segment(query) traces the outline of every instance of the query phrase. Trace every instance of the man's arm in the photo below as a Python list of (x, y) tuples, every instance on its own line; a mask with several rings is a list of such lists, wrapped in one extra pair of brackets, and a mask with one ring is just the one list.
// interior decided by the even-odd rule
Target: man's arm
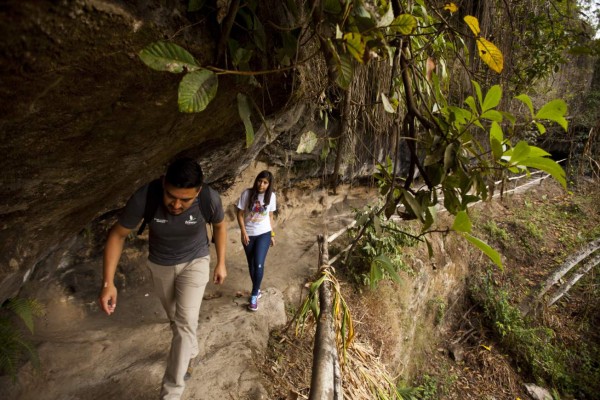
[(104, 251), (103, 268), (103, 284), (99, 300), (101, 308), (107, 315), (111, 315), (115, 310), (117, 302), (117, 290), (114, 284), (114, 278), (119, 260), (123, 249), (124, 243), (126, 238), (132, 230), (124, 227), (117, 222), (113, 226), (110, 230)]
[(226, 278), (227, 274), (225, 263), (225, 257), (227, 234), (227, 225), (224, 219), (222, 222), (212, 224), (216, 250), (217, 260), (213, 277), (213, 282), (216, 284), (222, 284)]

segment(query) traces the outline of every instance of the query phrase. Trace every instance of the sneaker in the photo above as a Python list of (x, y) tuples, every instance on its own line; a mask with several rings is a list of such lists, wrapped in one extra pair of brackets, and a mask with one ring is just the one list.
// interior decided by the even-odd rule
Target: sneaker
[(248, 306), (248, 310), (253, 311), (257, 311), (258, 309), (258, 296), (251, 296), (250, 303)]
[(200, 360), (198, 356), (195, 357), (190, 359), (188, 367), (186, 372), (184, 376), (184, 381), (186, 381), (190, 379), (193, 373), (194, 368), (199, 364), (199, 360)]
[[(259, 288), (258, 295), (256, 296), (258, 300), (259, 299), (262, 297), (262, 292)], [(251, 297), (252, 297), (251, 295), (248, 299), (249, 304), (251, 301)]]

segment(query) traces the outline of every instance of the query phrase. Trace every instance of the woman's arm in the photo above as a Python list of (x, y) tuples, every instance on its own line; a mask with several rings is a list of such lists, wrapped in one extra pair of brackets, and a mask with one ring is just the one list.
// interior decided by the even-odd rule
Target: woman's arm
[(238, 225), (239, 225), (241, 232), (241, 241), (244, 246), (248, 245), (249, 241), (249, 238), (246, 231), (244, 219), (244, 210), (240, 209), (238, 209), (237, 216)]
[(273, 212), (269, 212), (269, 216), (271, 229), (271, 246), (274, 246), (275, 244), (275, 235), (273, 219)]

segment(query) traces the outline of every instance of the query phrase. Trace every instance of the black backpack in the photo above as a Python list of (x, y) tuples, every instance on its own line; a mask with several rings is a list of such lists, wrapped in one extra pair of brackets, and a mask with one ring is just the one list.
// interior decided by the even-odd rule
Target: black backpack
[[(163, 194), (163, 188), (161, 179), (155, 179), (149, 183), (144, 212), (143, 222), (138, 230), (137, 235), (141, 235), (143, 232), (146, 226), (154, 217), (156, 211), (162, 202)], [(211, 205), (211, 196), (210, 194), (213, 189), (207, 185), (203, 185), (202, 189), (198, 197), (200, 211), (204, 219), (207, 223), (211, 223), (214, 215), (215, 211)], [(214, 244), (214, 234), (212, 240)]]

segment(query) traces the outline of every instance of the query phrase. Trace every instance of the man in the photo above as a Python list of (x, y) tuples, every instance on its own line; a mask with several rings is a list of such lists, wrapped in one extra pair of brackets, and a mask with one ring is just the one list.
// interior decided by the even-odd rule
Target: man
[[(202, 187), (203, 177), (201, 167), (194, 159), (182, 158), (173, 162), (168, 168), (166, 174), (161, 180), (143, 186), (135, 192), (109, 233), (104, 252), (103, 271), (103, 285), (99, 301), (103, 311), (109, 316), (115, 311), (117, 303), (117, 290), (114, 284), (114, 277), (126, 238), (142, 219), (149, 219), (149, 249), (148, 266), (152, 274), (155, 288), (169, 319), (173, 335), (160, 395), (161, 399), (179, 399), (185, 387), (184, 380), (189, 377), (188, 367), (192, 366), (199, 351), (196, 333), (200, 307), (205, 287), (209, 279), (209, 245), (206, 222), (212, 225), (217, 258), (213, 279), (214, 283), (221, 284), (227, 276), (225, 260), (226, 226), (223, 209), (219, 195), (207, 186)], [(146, 203), (151, 204), (155, 197), (155, 210), (150, 210)], [(210, 212), (206, 212), (208, 202)]]

